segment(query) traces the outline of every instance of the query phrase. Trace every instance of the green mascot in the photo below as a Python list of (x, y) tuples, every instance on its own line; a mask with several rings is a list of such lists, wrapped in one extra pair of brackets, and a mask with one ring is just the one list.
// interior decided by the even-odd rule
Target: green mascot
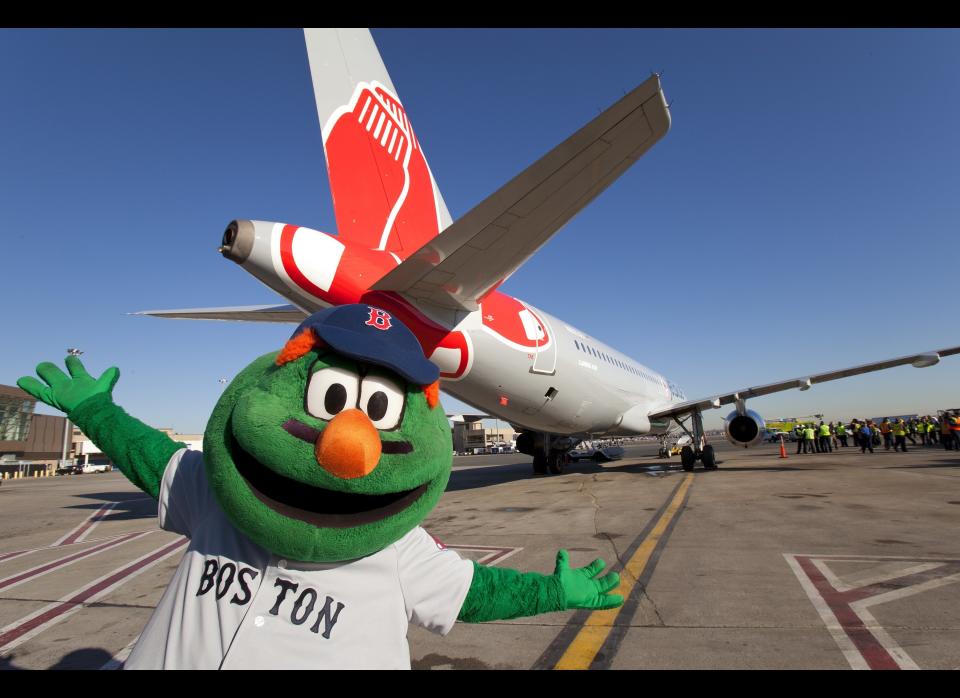
[(134, 484), (158, 500), (159, 526), (188, 537), (191, 542), (174, 576), (126, 663), (129, 668), (409, 668), (408, 622), (445, 635), (457, 621), (480, 622), (578, 608), (612, 608), (622, 604), (615, 572), (599, 577), (604, 561), (571, 570), (566, 551), (559, 551), (555, 572), (550, 576), (480, 565), (466, 560), (431, 537), (420, 525), (445, 491), (452, 465), (450, 430), (439, 400), (438, 368), (426, 359), (414, 334), (387, 311), (365, 305), (343, 305), (308, 316), (281, 351), (262, 356), (245, 368), (232, 382), (215, 407), (204, 433), (204, 453), (193, 451), (126, 414), (110, 397), (120, 371), (112, 367), (95, 380), (74, 355), (66, 358), (69, 377), (52, 363), (41, 363), (36, 371), (46, 384), (27, 376), (17, 383), (36, 398), (65, 412), (115, 463)]

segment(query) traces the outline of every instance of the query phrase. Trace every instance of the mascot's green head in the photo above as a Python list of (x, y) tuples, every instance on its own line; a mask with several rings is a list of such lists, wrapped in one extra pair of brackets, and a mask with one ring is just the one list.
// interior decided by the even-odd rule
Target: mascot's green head
[(426, 360), (414, 334), (386, 311), (364, 305), (348, 305), (323, 310), (305, 319), (281, 351), (262, 356), (243, 370), (224, 393), (209, 420), (203, 440), (207, 477), (223, 510), (238, 529), (262, 547), (287, 558), (315, 562), (345, 560), (369, 555), (396, 541), (421, 522), (438, 501), (448, 482), (452, 460), (450, 429), (439, 403), (438, 367)]

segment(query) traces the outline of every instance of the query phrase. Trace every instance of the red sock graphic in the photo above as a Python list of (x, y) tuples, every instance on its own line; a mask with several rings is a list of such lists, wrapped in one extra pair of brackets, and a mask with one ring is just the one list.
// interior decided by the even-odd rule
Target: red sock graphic
[(343, 242), (391, 251), (404, 258), (438, 233), (436, 209), (431, 181), (425, 160), (400, 102), (380, 85), (372, 89), (367, 85), (358, 91), (350, 111), (342, 113), (331, 130), (325, 145), (339, 236)]

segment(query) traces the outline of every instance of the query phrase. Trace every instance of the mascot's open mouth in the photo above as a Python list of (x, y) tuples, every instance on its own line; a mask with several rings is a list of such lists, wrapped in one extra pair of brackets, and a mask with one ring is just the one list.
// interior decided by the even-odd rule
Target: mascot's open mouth
[(245, 480), (251, 491), (262, 503), (283, 516), (324, 528), (347, 528), (379, 521), (399, 512), (411, 505), (425, 493), (429, 482), (410, 490), (393, 493), (370, 495), (340, 492), (313, 486), (282, 476), (259, 462), (242, 448), (228, 430), (231, 457), (236, 469)]

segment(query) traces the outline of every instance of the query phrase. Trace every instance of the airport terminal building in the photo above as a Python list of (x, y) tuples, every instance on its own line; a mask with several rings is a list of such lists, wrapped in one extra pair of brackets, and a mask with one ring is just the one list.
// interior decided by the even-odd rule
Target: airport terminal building
[(17, 387), (0, 385), (0, 473), (20, 471), (28, 475), (37, 470), (45, 470), (55, 466), (61, 458), (67, 421), (65, 417), (35, 414), (36, 399)]

